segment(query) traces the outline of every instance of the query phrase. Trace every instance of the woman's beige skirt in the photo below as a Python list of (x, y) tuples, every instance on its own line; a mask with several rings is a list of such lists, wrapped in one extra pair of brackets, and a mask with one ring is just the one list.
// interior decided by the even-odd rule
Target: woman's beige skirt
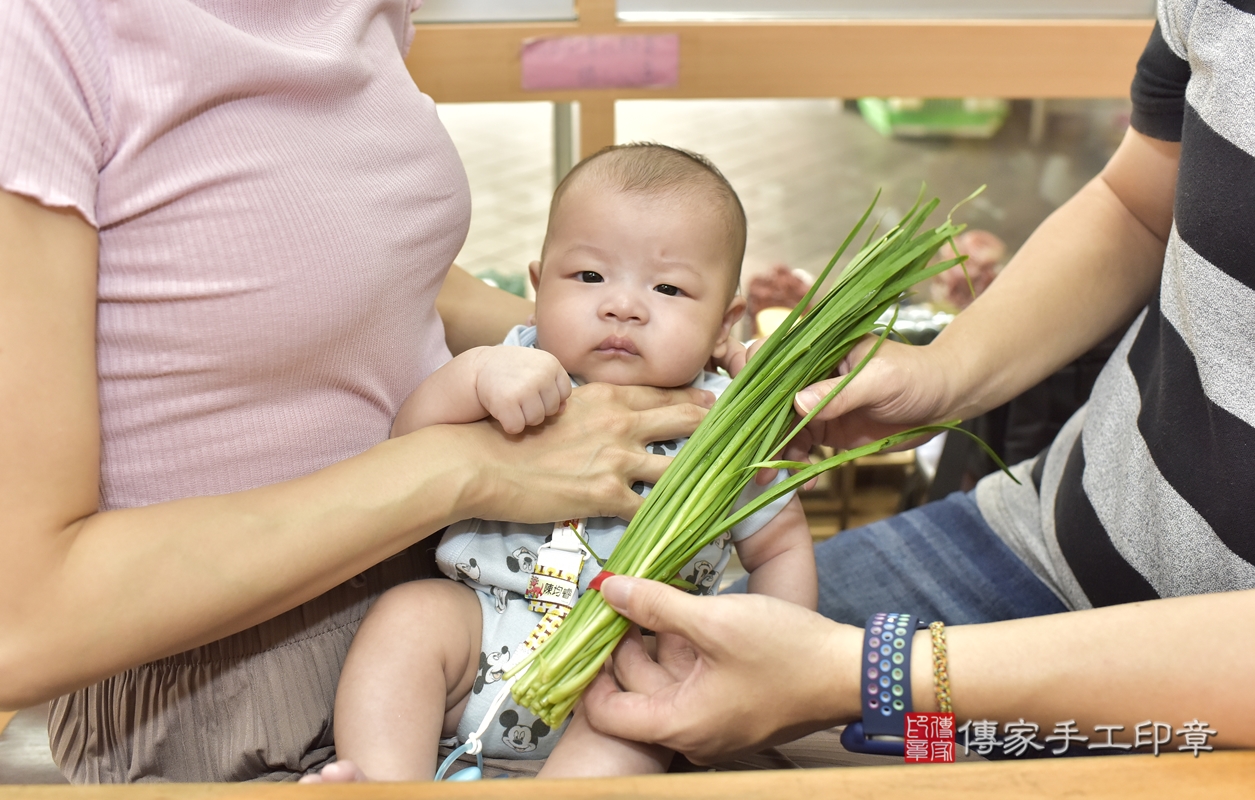
[(432, 553), (437, 538), (431, 538), (303, 605), (258, 626), (197, 649), (138, 667), (52, 702), (48, 726), (54, 759), (72, 784), (147, 781), (195, 781), (293, 780), (335, 759), (332, 713), (339, 672), (358, 624), (375, 598), (395, 584), (436, 575)]

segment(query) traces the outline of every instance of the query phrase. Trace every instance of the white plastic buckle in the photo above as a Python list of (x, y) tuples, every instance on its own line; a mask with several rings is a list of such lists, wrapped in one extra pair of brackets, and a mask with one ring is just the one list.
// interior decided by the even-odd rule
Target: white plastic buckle
[(582, 518), (555, 523), (552, 535), (549, 541), (539, 547), (537, 554), (537, 565), (550, 567), (563, 572), (579, 575), (584, 562), (588, 556), (588, 552), (581, 540), (585, 537), (586, 525)]
[(551, 539), (538, 548), (536, 562), (525, 594), (532, 610), (543, 613), (557, 606), (568, 608), (573, 607), (579, 595), (578, 581), (584, 564), (589, 554), (580, 538), (584, 535), (585, 526), (584, 519), (556, 522)]

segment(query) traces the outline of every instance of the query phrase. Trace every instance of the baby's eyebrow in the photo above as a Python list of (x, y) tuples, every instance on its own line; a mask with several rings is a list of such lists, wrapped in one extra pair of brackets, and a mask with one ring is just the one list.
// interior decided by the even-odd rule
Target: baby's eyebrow
[(594, 255), (604, 260), (610, 255), (609, 251), (591, 244), (583, 243), (578, 243), (565, 248), (561, 253), (568, 254), (586, 252)]
[(699, 268), (693, 262), (686, 260), (672, 260), (663, 258), (655, 260), (652, 264), (664, 270), (675, 270), (688, 272), (700, 276), (705, 274), (705, 270)]

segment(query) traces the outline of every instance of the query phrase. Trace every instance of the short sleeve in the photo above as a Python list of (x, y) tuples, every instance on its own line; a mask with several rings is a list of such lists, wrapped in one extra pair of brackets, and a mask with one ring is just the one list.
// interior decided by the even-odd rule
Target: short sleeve
[(92, 225), (97, 225), (96, 202), (98, 179), (107, 154), (107, 70), (102, 54), (103, 27), (95, 6), (86, 0), (5, 0), (0, 3), (0, 109), (0, 188), (32, 198), (47, 206), (76, 208)]
[[(736, 542), (742, 541), (757, 532), (781, 512), (794, 496), (796, 492), (788, 492), (747, 517), (739, 523), (731, 528), (731, 539)], [(733, 511), (744, 506), (767, 490), (790, 477), (788, 470), (778, 470), (772, 482), (765, 486), (758, 485), (755, 480), (751, 480), (734, 504)]]
[(1156, 23), (1147, 46), (1139, 59), (1131, 90), (1133, 108), (1130, 121), (1131, 126), (1140, 133), (1159, 140), (1178, 142), (1182, 139), (1186, 86), (1191, 75), (1189, 63), (1174, 51), (1164, 39), (1160, 23)]

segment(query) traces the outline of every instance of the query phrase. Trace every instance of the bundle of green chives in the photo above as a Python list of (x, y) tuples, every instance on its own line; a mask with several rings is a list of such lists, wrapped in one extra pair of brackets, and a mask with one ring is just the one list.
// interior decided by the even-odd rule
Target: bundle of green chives
[[(911, 285), (964, 261), (962, 256), (929, 266), (940, 246), (965, 228), (949, 221), (929, 230), (922, 227), (940, 201), (917, 202), (898, 225), (873, 242), (874, 231), (825, 295), (805, 314), (833, 267), (862, 230), (876, 204), (875, 198), (804, 298), (731, 383), (647, 497), (603, 568), (610, 573), (674, 582), (678, 571), (703, 547), (743, 519), (826, 469), (951, 425), (921, 427), (840, 454), (814, 465), (771, 461), (784, 445), (866, 365), (875, 349), (804, 419), (794, 424), (793, 398), (800, 389), (830, 376), (859, 340), (880, 327), (877, 321), (897, 304)], [(511, 668), (506, 677), (519, 676), (511, 689), (515, 699), (554, 728), (564, 720), (630, 625), (606, 604), (599, 592), (589, 591), (582, 596), (560, 628), (537, 651)], [(799, 470), (730, 515), (730, 509), (759, 468), (785, 467)], [(874, 345), (877, 349), (893, 323)]]

